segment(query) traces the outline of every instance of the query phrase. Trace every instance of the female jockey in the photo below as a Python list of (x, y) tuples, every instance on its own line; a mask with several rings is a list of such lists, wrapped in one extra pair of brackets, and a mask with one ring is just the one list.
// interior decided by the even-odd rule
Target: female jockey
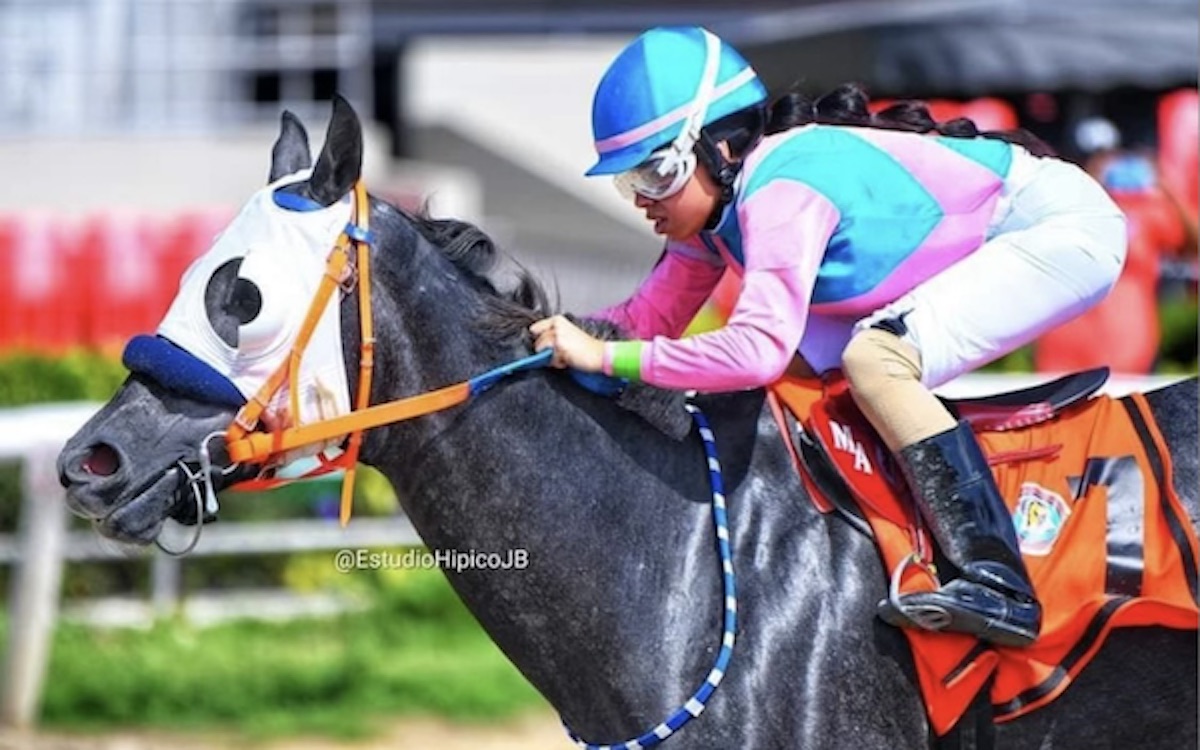
[[(980, 133), (963, 119), (937, 126), (922, 105), (901, 104), (872, 117), (862, 90), (847, 85), (813, 102), (793, 93), (768, 106), (765, 88), (741, 54), (705, 29), (655, 27), (632, 42), (611, 64), (594, 94), (593, 125), (598, 161), (588, 175), (610, 175), (667, 240), (663, 258), (630, 300), (599, 313), (623, 329), (632, 340), (601, 343), (558, 315), (533, 324), (536, 350), (554, 347), (554, 365), (606, 373), (667, 388), (718, 391), (767, 386), (782, 376), (797, 353), (815, 374), (842, 367), (857, 404), (898, 459), (925, 521), (960, 576), (935, 591), (905, 595), (897, 608), (882, 601), (879, 614), (894, 625), (922, 625), (908, 613), (945, 612), (940, 626), (1004, 645), (1027, 646), (1039, 633), (1041, 613), (1020, 555), (1014, 525), (974, 436), (929, 390), (1023, 345), (1102, 300), (1119, 275), (1125, 254), (1125, 219), (1100, 186), (1077, 167), (1016, 145), (1019, 134)], [(742, 289), (725, 327), (703, 334), (678, 338), (728, 268), (741, 276)]]

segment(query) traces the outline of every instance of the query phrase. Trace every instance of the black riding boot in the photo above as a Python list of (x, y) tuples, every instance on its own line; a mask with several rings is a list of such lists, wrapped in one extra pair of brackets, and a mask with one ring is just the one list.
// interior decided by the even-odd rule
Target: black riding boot
[(987, 462), (967, 422), (961, 422), (954, 428), (900, 450), (899, 462), (921, 514), (947, 560), (960, 570), (960, 577), (934, 591), (901, 595), (899, 609), (887, 598), (879, 606), (879, 615), (892, 625), (964, 632), (1002, 646), (1027, 646), (1035, 640), (1040, 628), (1041, 608), (1036, 599), (1019, 550), (1014, 525)]

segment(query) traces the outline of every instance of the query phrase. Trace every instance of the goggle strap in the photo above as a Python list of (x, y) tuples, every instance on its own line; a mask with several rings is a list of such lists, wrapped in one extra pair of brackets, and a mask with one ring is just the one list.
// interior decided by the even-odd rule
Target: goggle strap
[(705, 65), (692, 109), (683, 129), (673, 145), (678, 153), (684, 154), (690, 151), (699, 137), (711, 98), (716, 86), (720, 62), (720, 39), (705, 29), (701, 29), (706, 41), (706, 56)]
[[(710, 100), (716, 87), (720, 64), (720, 39), (705, 29), (701, 29), (705, 39), (706, 51), (705, 64), (692, 108), (682, 130), (668, 149), (661, 153), (653, 170), (659, 177), (666, 177), (674, 172), (676, 176), (668, 190), (662, 195), (647, 195), (652, 199), (661, 199), (677, 192), (681, 185), (677, 185), (683, 172), (690, 171), (686, 166), (689, 158), (695, 159), (692, 150), (701, 136)], [(624, 192), (620, 176), (616, 176), (616, 183), (619, 191)], [(628, 173), (630, 177), (635, 177), (636, 168)], [(636, 184), (629, 184), (630, 188), (637, 192)]]

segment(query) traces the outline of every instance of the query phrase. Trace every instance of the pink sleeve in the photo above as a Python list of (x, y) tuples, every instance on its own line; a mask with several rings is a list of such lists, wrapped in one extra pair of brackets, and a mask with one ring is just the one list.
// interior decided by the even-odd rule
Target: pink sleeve
[(664, 256), (630, 299), (587, 316), (615, 323), (632, 338), (647, 339), (660, 335), (676, 338), (682, 334), (719, 282), (725, 269), (724, 262), (716, 255), (701, 246), (694, 246), (689, 243), (668, 242)]
[(797, 349), (805, 329), (811, 295), (824, 252), (841, 216), (836, 208), (825, 196), (798, 182), (777, 179), (756, 191), (739, 209), (746, 266), (742, 290), (726, 325), (718, 330), (684, 339), (656, 338), (641, 350), (641, 377), (645, 382), (667, 388), (725, 391), (764, 386), (780, 378)]

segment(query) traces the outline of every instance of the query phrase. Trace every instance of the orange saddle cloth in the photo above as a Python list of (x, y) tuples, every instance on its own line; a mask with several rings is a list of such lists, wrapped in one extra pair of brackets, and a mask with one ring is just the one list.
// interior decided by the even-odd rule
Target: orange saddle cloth
[[(1043, 627), (1038, 641), (1026, 649), (996, 648), (963, 634), (906, 629), (930, 722), (939, 736), (951, 730), (989, 679), (995, 721), (1007, 721), (1035, 710), (1056, 699), (1089, 662), (1113, 628), (1150, 625), (1196, 630), (1200, 621), (1197, 603), (1197, 538), (1190, 519), (1172, 488), (1170, 455), (1143, 397), (1136, 395), (1118, 399), (1102, 396), (1083, 400), (1055, 414), (1043, 413), (1041, 423), (1009, 430), (976, 432), (1014, 519), (1026, 565), (1043, 608)], [(772, 387), (773, 396), (804, 425), (804, 438), (825, 464), (825, 482), (817, 482), (808, 465), (800, 470), (817, 505), (828, 512), (833, 506), (820, 490), (829, 488), (830, 464), (869, 524), (888, 573), (899, 576), (902, 593), (937, 587), (925, 565), (904, 564), (914, 558), (933, 562), (908, 494), (890, 455), (854, 405), (842, 382), (830, 383), (820, 396), (790, 380)]]

